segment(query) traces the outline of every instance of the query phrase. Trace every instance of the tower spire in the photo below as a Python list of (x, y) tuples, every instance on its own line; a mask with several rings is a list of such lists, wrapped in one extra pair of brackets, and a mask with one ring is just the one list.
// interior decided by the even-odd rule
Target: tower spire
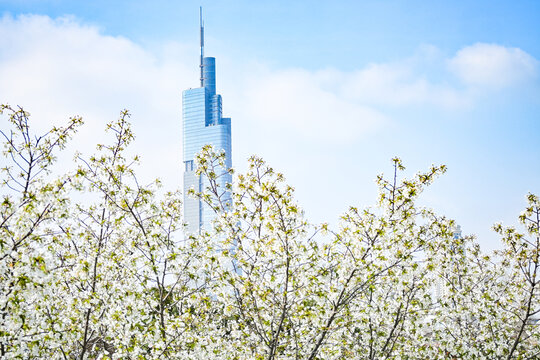
[(204, 27), (202, 13), (202, 5), (200, 8), (200, 86), (203, 87), (203, 82), (204, 78), (203, 73), (203, 67), (204, 47)]

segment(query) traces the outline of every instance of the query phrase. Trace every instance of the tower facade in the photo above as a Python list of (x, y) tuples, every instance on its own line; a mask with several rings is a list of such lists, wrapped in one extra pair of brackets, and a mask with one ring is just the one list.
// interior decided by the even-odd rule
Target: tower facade
[[(224, 150), (226, 157), (226, 169), (232, 167), (231, 146), (231, 119), (222, 117), (222, 96), (216, 93), (216, 74), (214, 57), (204, 57), (204, 29), (202, 21), (202, 8), (201, 10), (200, 36), (201, 46), (200, 62), (201, 78), (200, 87), (183, 91), (182, 98), (183, 120), (184, 202), (184, 218), (187, 223), (187, 233), (192, 234), (200, 233), (201, 229), (210, 227), (215, 212), (198, 199), (188, 196), (188, 189), (193, 188), (197, 191), (203, 191), (207, 185), (205, 180), (195, 174), (196, 168), (195, 158), (197, 153), (201, 151), (202, 147), (208, 144), (212, 145), (217, 151)], [(218, 175), (218, 186), (225, 191), (227, 183), (232, 182), (232, 176), (222, 168), (223, 173)], [(231, 197), (226, 191), (222, 199), (226, 200)]]

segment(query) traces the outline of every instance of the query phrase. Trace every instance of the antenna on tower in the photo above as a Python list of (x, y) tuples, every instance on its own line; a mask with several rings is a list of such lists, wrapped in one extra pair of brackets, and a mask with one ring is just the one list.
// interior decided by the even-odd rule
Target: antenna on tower
[(203, 82), (204, 78), (203, 71), (203, 67), (204, 47), (204, 27), (202, 13), (202, 5), (200, 8), (200, 81), (201, 85), (199, 86), (203, 87), (204, 86)]

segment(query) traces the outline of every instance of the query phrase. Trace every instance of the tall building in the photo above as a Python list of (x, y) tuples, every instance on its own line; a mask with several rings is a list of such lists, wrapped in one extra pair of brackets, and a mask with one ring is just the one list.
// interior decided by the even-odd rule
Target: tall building
[[(205, 180), (195, 174), (195, 157), (204, 145), (210, 144), (217, 150), (224, 150), (226, 155), (226, 168), (232, 167), (231, 151), (231, 119), (222, 117), (222, 96), (216, 93), (216, 82), (215, 57), (204, 57), (204, 28), (202, 18), (202, 7), (200, 13), (200, 87), (185, 90), (182, 95), (183, 123), (183, 149), (184, 171), (184, 218), (188, 225), (187, 232), (191, 234), (200, 233), (201, 229), (210, 227), (215, 212), (198, 199), (188, 196), (188, 189), (193, 188), (197, 191), (202, 191), (206, 186)], [(223, 169), (218, 180), (220, 187), (223, 191), (232, 180), (232, 176)], [(230, 198), (230, 194), (226, 192), (223, 198)]]

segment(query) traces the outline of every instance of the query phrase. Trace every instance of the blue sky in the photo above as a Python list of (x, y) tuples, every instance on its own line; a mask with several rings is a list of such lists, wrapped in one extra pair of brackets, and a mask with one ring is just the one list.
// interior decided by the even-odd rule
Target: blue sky
[(390, 157), (402, 156), (410, 174), (425, 169), (432, 163), (448, 165), (448, 172), (425, 193), (421, 202), (460, 222), (465, 233), (475, 233), (485, 248), (498, 248), (497, 237), (489, 228), (497, 220), (511, 225), (525, 205), (524, 197), (528, 191), (540, 193), (540, 7), (539, 1), (276, 1), (270, 2), (238, 1), (6, 1), (0, 0), (0, 102), (25, 105), (42, 128), (78, 113), (87, 120), (87, 127), (76, 141), (78, 149), (90, 151), (94, 142), (103, 141), (102, 124), (116, 117), (121, 109), (130, 108), (137, 138), (134, 151), (143, 155), (143, 174), (162, 177), (167, 187), (181, 186), (181, 90), (198, 85), (198, 7), (204, 6), (207, 55), (217, 57), (217, 86), (224, 99), (224, 115), (233, 118), (233, 162), (241, 171), (249, 154), (258, 154), (287, 176), (310, 220), (335, 222), (349, 205), (362, 207), (374, 204), (376, 191), (373, 180), (378, 172), (390, 173)]

